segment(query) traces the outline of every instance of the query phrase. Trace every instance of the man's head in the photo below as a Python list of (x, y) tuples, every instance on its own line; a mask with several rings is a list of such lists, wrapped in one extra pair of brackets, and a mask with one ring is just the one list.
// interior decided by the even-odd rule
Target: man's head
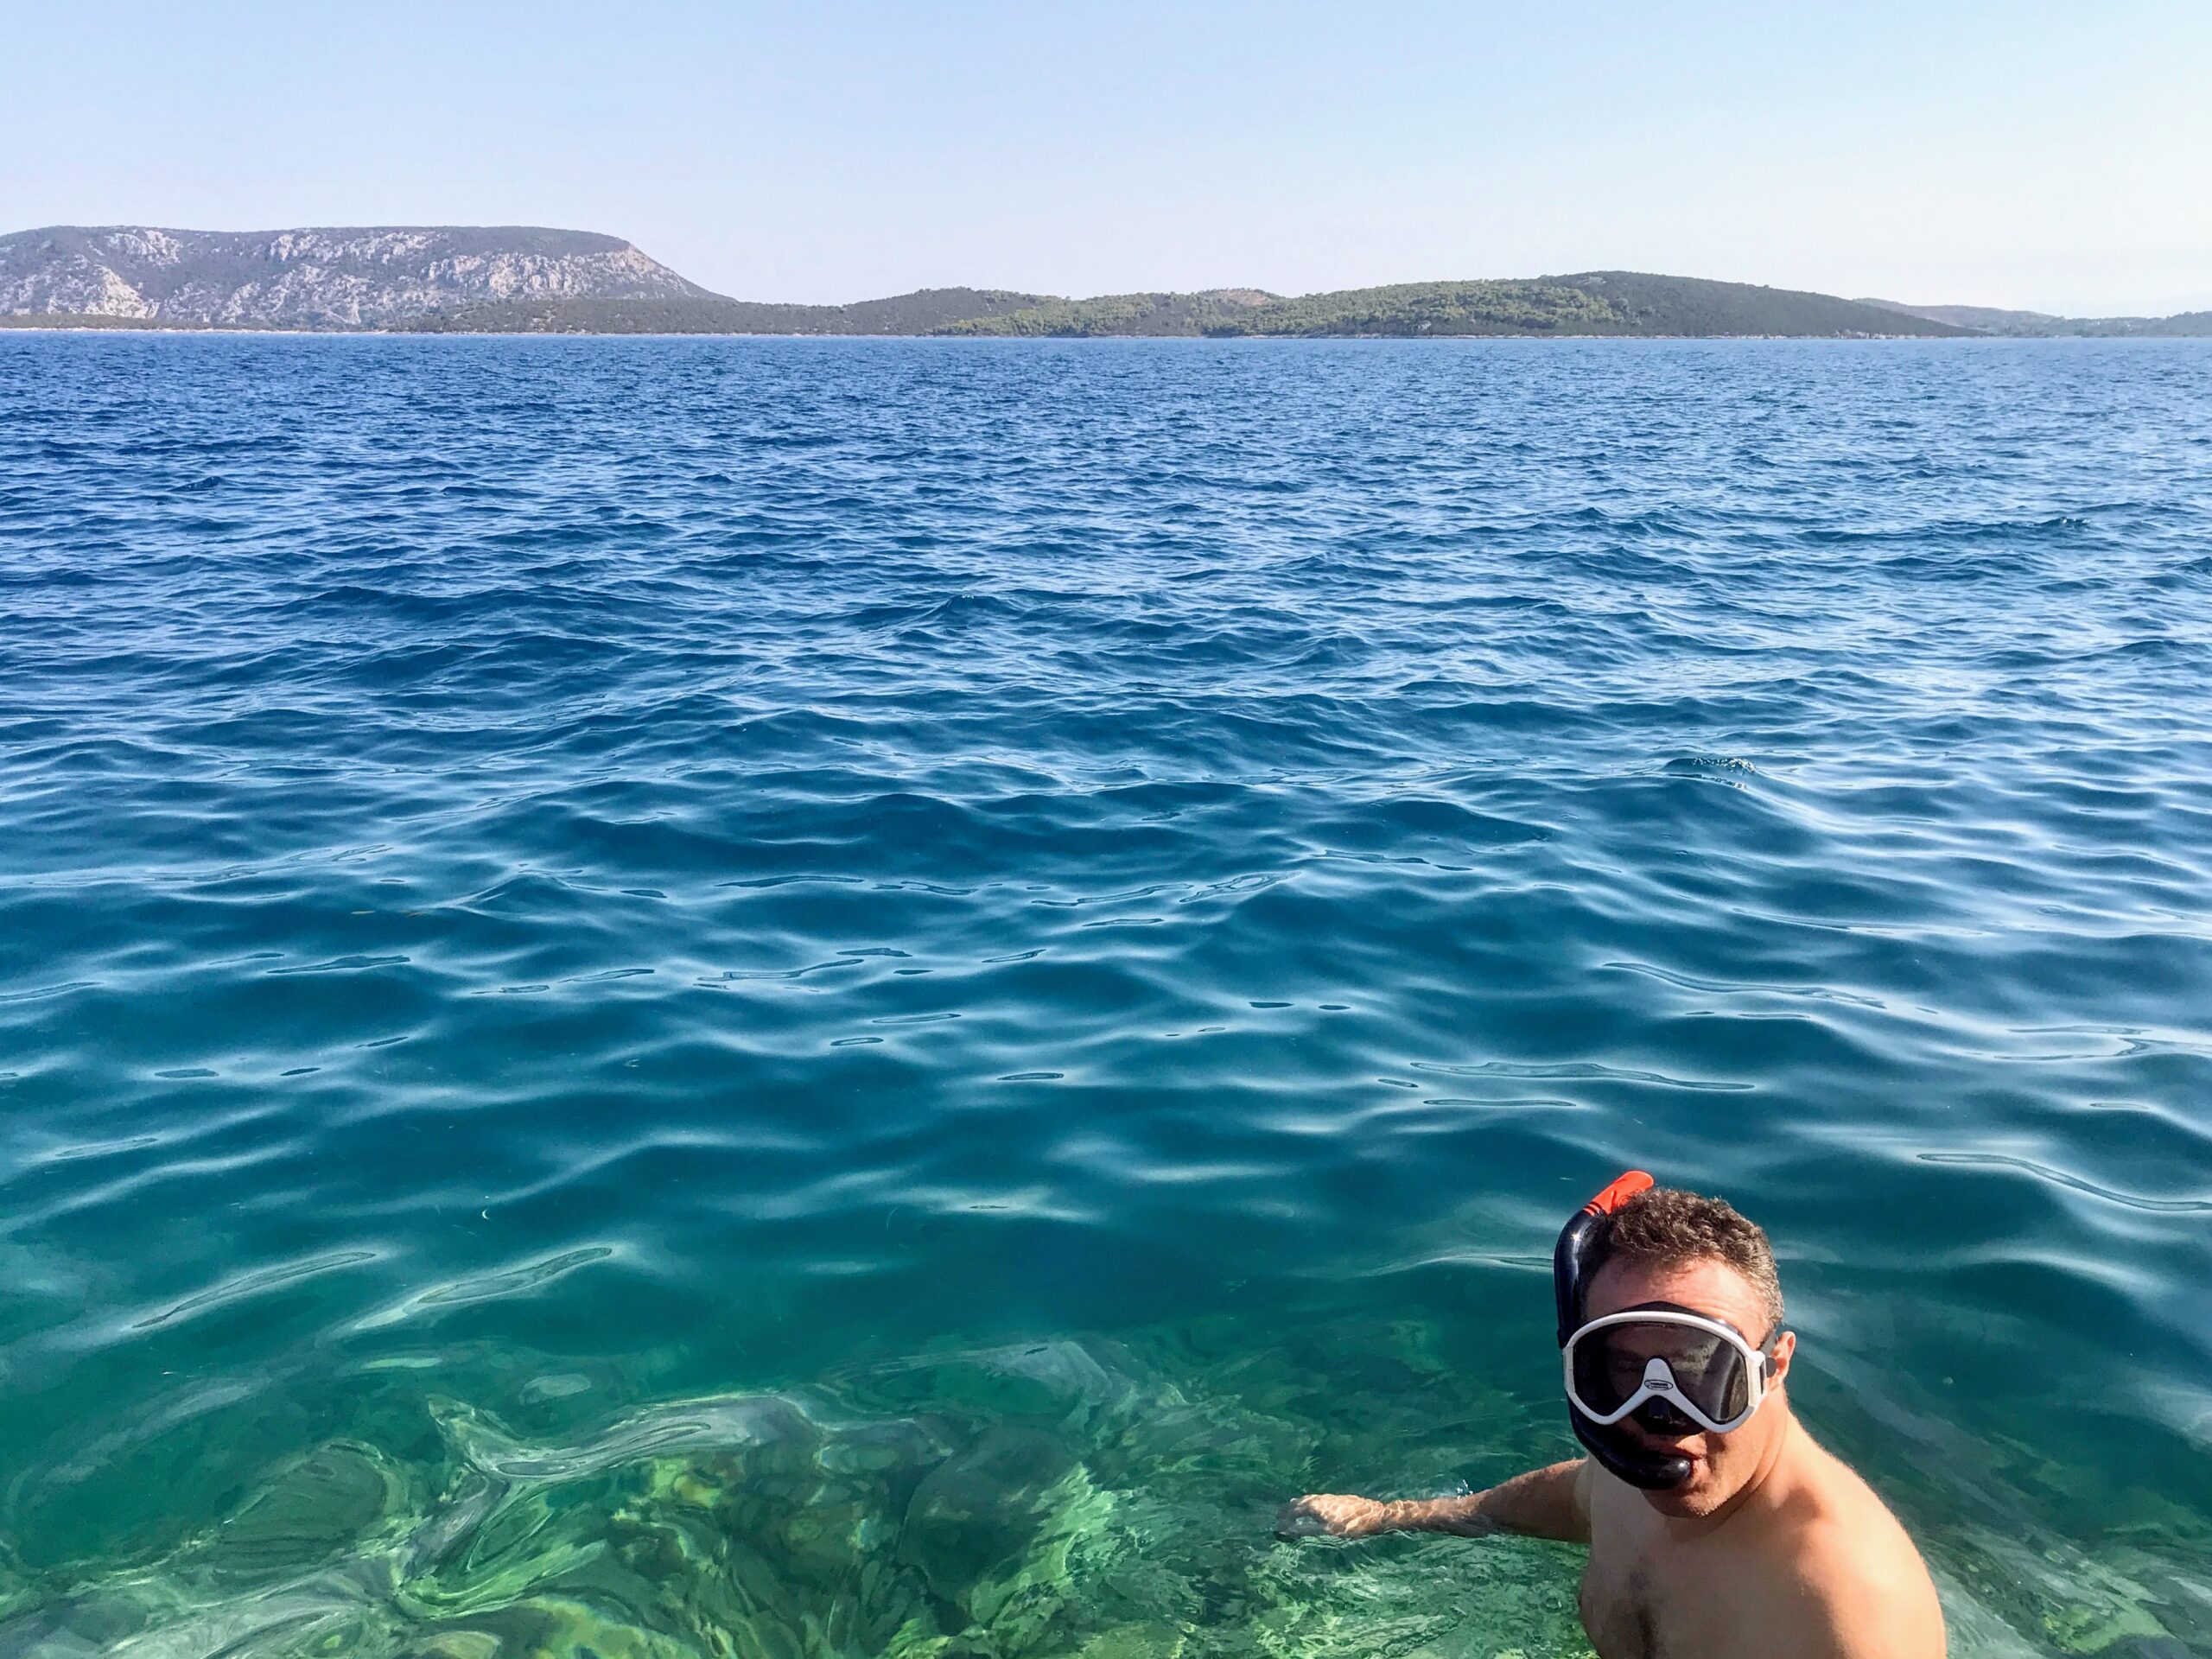
[[(1772, 1249), (1763, 1230), (1722, 1201), (1674, 1189), (1653, 1188), (1627, 1201), (1608, 1219), (1595, 1253), (1600, 1265), (1589, 1283), (1582, 1315), (1590, 1320), (1656, 1302), (1673, 1304), (1730, 1325), (1757, 1350), (1779, 1332), (1783, 1306)], [(1654, 1434), (1632, 1416), (1626, 1420), (1637, 1439), (1690, 1459), (1689, 1481), (1674, 1490), (1644, 1494), (1654, 1507), (1669, 1515), (1706, 1516), (1722, 1507), (1764, 1467), (1788, 1427), (1787, 1400), (1771, 1391), (1751, 1417), (1732, 1433), (1716, 1435), (1686, 1422), (1684, 1434)], [(1789, 1370), (1795, 1337), (1783, 1332), (1772, 1351), (1768, 1387), (1776, 1390)]]

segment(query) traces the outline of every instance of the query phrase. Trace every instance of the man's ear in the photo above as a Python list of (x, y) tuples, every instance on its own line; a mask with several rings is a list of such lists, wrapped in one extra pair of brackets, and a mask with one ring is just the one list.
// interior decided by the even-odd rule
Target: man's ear
[(1780, 1383), (1786, 1376), (1796, 1348), (1796, 1332), (1785, 1330), (1777, 1340), (1768, 1370), (1768, 1380), (1770, 1386)]

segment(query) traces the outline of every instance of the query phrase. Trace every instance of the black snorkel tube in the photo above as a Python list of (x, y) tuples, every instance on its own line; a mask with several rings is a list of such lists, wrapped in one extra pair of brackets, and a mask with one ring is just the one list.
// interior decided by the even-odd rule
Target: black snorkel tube
[[(1554, 1265), (1558, 1344), (1562, 1351), (1583, 1322), (1587, 1283), (1600, 1264), (1596, 1256), (1605, 1222), (1622, 1204), (1655, 1185), (1653, 1177), (1643, 1171), (1630, 1171), (1621, 1175), (1581, 1208), (1562, 1228), (1555, 1247)], [(1649, 1491), (1677, 1488), (1688, 1479), (1693, 1470), (1688, 1458), (1655, 1451), (1637, 1441), (1624, 1423), (1606, 1427), (1592, 1422), (1569, 1401), (1570, 1422), (1577, 1440), (1605, 1469), (1628, 1484)]]

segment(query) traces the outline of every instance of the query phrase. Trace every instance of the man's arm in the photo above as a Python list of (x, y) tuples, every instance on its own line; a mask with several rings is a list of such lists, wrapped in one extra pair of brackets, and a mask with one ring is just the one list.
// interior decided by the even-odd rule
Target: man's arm
[(1471, 1537), (1500, 1531), (1572, 1542), (1589, 1541), (1588, 1463), (1579, 1459), (1522, 1474), (1485, 1491), (1465, 1497), (1383, 1502), (1347, 1495), (1308, 1495), (1287, 1504), (1277, 1518), (1276, 1531), (1286, 1537), (1324, 1533), (1341, 1537), (1363, 1537), (1395, 1530), (1436, 1531)]

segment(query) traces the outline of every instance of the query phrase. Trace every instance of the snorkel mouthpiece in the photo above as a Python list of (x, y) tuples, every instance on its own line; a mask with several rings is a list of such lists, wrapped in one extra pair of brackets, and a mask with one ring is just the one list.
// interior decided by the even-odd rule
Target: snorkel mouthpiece
[[(1642, 1171), (1629, 1171), (1615, 1179), (1570, 1218), (1558, 1236), (1554, 1262), (1558, 1342), (1562, 1351), (1583, 1323), (1587, 1283), (1597, 1269), (1596, 1248), (1606, 1220), (1624, 1203), (1656, 1185), (1653, 1177)], [(1591, 1421), (1569, 1401), (1570, 1422), (1577, 1439), (1605, 1469), (1628, 1484), (1647, 1491), (1666, 1491), (1682, 1485), (1693, 1472), (1688, 1458), (1654, 1451), (1638, 1443), (1623, 1424), (1604, 1427)], [(1650, 1401), (1637, 1414), (1649, 1432), (1658, 1433), (1688, 1433), (1692, 1426), (1687, 1418), (1659, 1401)]]

